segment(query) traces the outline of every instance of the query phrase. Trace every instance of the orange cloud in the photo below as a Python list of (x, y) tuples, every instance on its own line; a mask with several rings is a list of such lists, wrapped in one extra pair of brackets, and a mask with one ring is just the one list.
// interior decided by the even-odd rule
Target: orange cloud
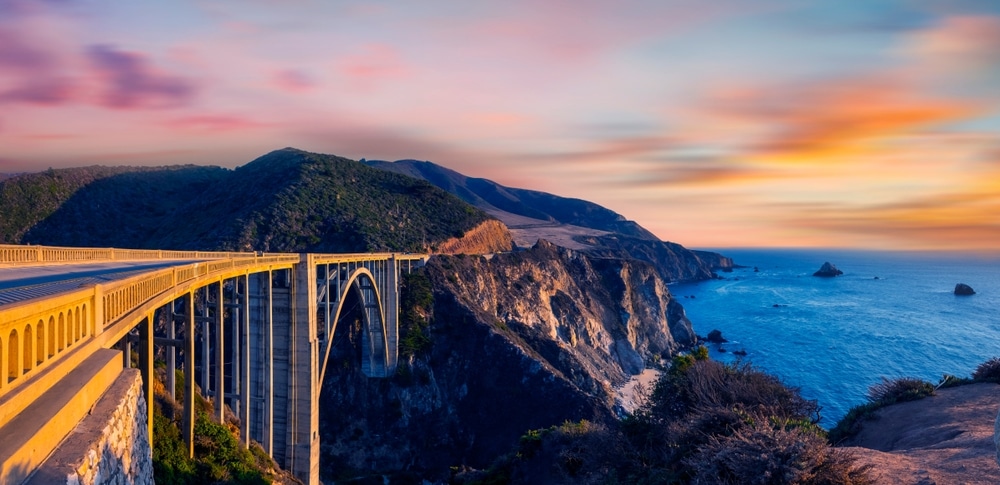
[(722, 114), (722, 119), (735, 118), (741, 121), (773, 127), (749, 148), (753, 157), (769, 161), (797, 161), (822, 159), (832, 155), (855, 154), (871, 148), (874, 141), (918, 131), (928, 126), (960, 120), (981, 112), (971, 102), (935, 98), (913, 92), (907, 85), (889, 80), (871, 78), (826, 83), (803, 88), (760, 90), (740, 90), (713, 101), (712, 109)]
[(833, 204), (800, 206), (798, 212), (782, 222), (809, 232), (827, 233), (831, 239), (879, 241), (884, 245), (896, 248), (932, 250), (969, 248), (979, 251), (1000, 251), (1000, 190), (1000, 184), (992, 182), (993, 188), (986, 184), (964, 189), (972, 192), (936, 194), (892, 203), (869, 206), (865, 205)]

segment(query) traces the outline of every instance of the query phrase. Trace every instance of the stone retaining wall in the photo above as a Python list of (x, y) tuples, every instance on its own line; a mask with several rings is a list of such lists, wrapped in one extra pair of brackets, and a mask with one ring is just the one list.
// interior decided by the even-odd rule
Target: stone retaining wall
[(114, 383), (105, 393), (87, 416), (69, 435), (30, 479), (28, 483), (64, 483), (68, 485), (119, 484), (153, 484), (152, 452), (148, 434), (146, 401), (143, 397), (141, 375), (137, 369), (124, 369)]

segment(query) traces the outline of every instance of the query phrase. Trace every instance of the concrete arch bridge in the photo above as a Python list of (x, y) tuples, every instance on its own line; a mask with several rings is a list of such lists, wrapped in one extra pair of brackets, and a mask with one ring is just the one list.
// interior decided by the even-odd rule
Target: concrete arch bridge
[[(183, 395), (182, 430), (190, 455), (194, 455), (195, 385), (211, 400), (214, 414), (222, 420), (227, 406), (239, 417), (243, 445), (254, 439), (281, 465), (308, 484), (319, 482), (318, 399), (336, 325), (351, 291), (362, 306), (361, 368), (368, 377), (388, 377), (396, 370), (398, 350), (399, 276), (426, 262), (428, 255), (391, 253), (359, 254), (278, 254), (42, 247), (0, 245), (0, 438), (0, 483), (20, 483), (46, 469), (47, 460), (64, 442), (69, 430), (82, 421), (94, 404), (128, 366), (140, 369), (145, 408), (152, 409), (155, 354), (164, 356), (167, 393)], [(175, 370), (183, 371), (183, 389), (178, 389)], [(152, 412), (146, 421), (147, 435), (152, 437)]]

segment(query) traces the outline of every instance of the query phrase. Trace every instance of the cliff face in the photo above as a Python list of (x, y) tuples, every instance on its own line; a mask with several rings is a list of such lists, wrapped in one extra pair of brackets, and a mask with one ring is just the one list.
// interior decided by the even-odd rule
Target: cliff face
[(664, 241), (639, 239), (618, 235), (608, 235), (597, 237), (578, 237), (579, 241), (589, 246), (587, 251), (595, 256), (609, 258), (635, 259), (652, 264), (660, 274), (661, 278), (668, 282), (705, 280), (715, 277), (715, 271), (731, 269), (733, 265), (732, 259), (713, 252), (690, 250), (679, 244)]
[(467, 231), (460, 238), (451, 238), (437, 245), (436, 253), (444, 254), (486, 254), (509, 251), (513, 248), (513, 240), (510, 232), (504, 224), (497, 220), (489, 219)]
[(509, 450), (525, 431), (582, 419), (603, 423), (615, 419), (613, 387), (624, 382), (628, 376), (692, 343), (695, 336), (681, 306), (674, 301), (657, 271), (646, 263), (595, 258), (580, 252), (563, 249), (542, 241), (530, 250), (492, 256), (435, 256), (424, 269), (435, 300), (429, 311), (428, 348), (404, 359), (396, 376), (386, 380), (366, 380), (355, 367), (356, 357), (349, 349), (331, 358), (321, 397), (322, 461), (327, 478), (377, 472), (443, 478), (451, 466), (487, 467), (495, 457)]

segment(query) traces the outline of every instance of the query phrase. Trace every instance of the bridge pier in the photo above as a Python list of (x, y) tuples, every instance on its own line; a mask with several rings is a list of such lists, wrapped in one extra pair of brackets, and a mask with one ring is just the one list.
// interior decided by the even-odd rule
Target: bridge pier
[(285, 465), (294, 475), (309, 485), (318, 484), (319, 464), (318, 406), (319, 398), (318, 375), (317, 300), (317, 273), (312, 254), (303, 254), (299, 264), (293, 269), (292, 294), (292, 306), (289, 342), (291, 348), (289, 354), (291, 360), (288, 377), (289, 422), (287, 426), (287, 447)]

